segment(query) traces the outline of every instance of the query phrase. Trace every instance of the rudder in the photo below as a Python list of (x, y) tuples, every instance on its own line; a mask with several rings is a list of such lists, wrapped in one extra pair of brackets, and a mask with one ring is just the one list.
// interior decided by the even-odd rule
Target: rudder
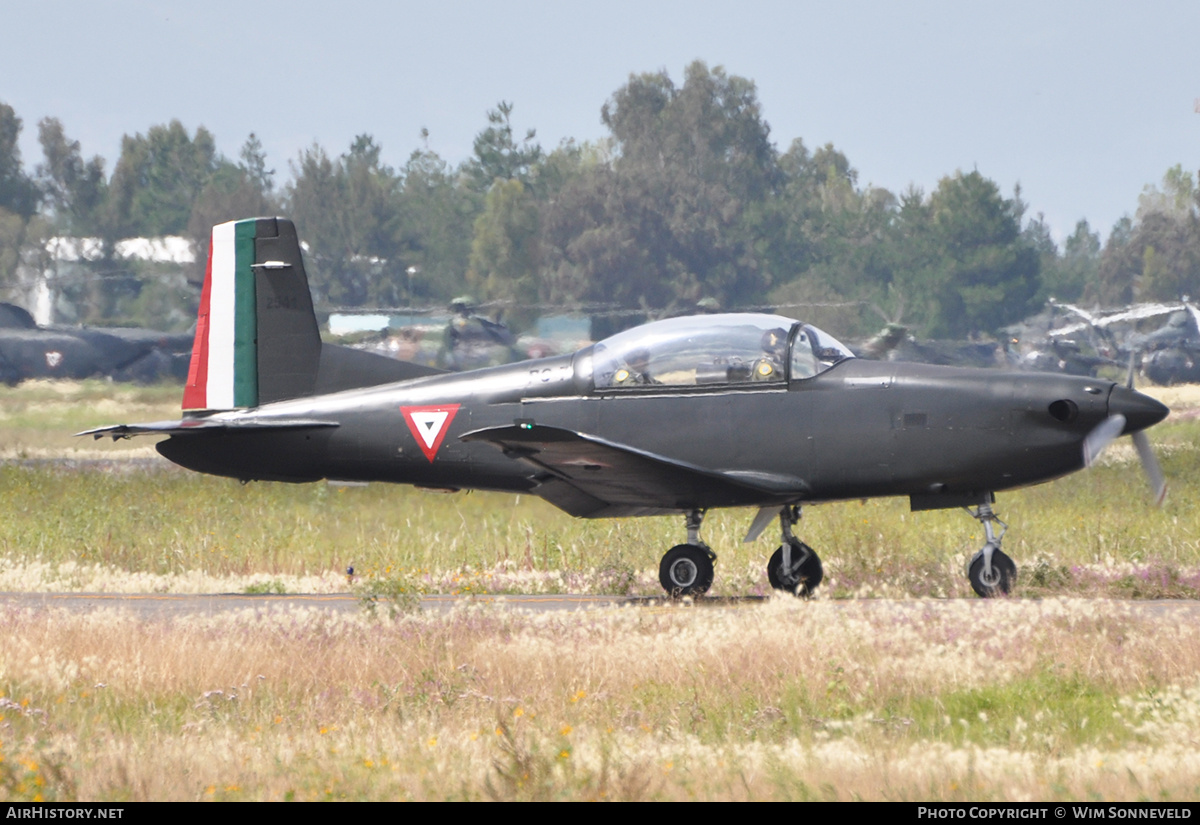
[(295, 227), (289, 219), (259, 218), (223, 223), (213, 227), (190, 367), (182, 405), (185, 411), (246, 408), (280, 400), (311, 395), (316, 386), (322, 346)]

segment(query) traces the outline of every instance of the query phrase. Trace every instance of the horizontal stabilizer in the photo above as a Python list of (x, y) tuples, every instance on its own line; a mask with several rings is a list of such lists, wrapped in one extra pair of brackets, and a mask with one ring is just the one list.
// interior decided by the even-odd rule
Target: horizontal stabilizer
[(82, 436), (91, 435), (95, 440), (110, 435), (114, 440), (140, 435), (179, 435), (192, 433), (217, 431), (234, 432), (264, 431), (286, 429), (338, 427), (337, 422), (308, 419), (252, 419), (193, 418), (174, 421), (166, 421), (127, 425), (116, 425), (86, 430), (75, 435)]
[[(721, 473), (558, 427), (522, 424), (477, 430), (461, 436), (461, 440), (489, 442), (509, 457), (550, 473), (551, 477), (541, 483), (546, 487), (544, 498), (568, 511), (588, 516), (637, 515), (692, 509), (702, 501), (709, 506), (738, 506), (773, 501), (781, 495), (779, 491)], [(583, 496), (565, 496), (561, 485), (569, 485)], [(542, 496), (543, 490), (538, 487), (534, 492)]]

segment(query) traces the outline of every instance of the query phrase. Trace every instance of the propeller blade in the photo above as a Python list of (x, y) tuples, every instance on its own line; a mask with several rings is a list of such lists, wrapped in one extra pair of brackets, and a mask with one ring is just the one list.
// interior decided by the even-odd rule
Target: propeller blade
[(1156, 506), (1160, 506), (1164, 503), (1167, 487), (1164, 474), (1144, 431), (1139, 431), (1132, 434), (1132, 438), (1143, 468), (1154, 494)]
[(1091, 466), (1099, 457), (1106, 447), (1121, 434), (1126, 424), (1126, 420), (1123, 415), (1117, 414), (1108, 417), (1093, 429), (1085, 438), (1083, 444), (1083, 456), (1085, 466)]

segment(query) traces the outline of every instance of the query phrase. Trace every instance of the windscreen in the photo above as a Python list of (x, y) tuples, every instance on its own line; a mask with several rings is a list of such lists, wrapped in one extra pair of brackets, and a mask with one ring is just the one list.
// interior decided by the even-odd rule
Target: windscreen
[(744, 313), (685, 317), (659, 321), (617, 334), (596, 344), (593, 353), (594, 382), (597, 388), (648, 386), (684, 386), (782, 382), (786, 380), (788, 338), (797, 321), (781, 316)]
[(792, 344), (791, 371), (790, 376), (792, 380), (809, 378), (819, 374), (842, 360), (854, 357), (851, 351), (832, 336), (809, 324), (802, 324), (796, 334)]

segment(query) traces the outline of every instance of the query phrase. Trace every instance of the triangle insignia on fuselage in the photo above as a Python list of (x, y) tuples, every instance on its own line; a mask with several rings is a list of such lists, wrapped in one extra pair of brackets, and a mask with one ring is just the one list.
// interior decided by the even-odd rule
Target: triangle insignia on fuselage
[(448, 404), (446, 405), (420, 406), (404, 406), (400, 408), (409, 429), (426, 458), (432, 463), (459, 408), (460, 404)]

